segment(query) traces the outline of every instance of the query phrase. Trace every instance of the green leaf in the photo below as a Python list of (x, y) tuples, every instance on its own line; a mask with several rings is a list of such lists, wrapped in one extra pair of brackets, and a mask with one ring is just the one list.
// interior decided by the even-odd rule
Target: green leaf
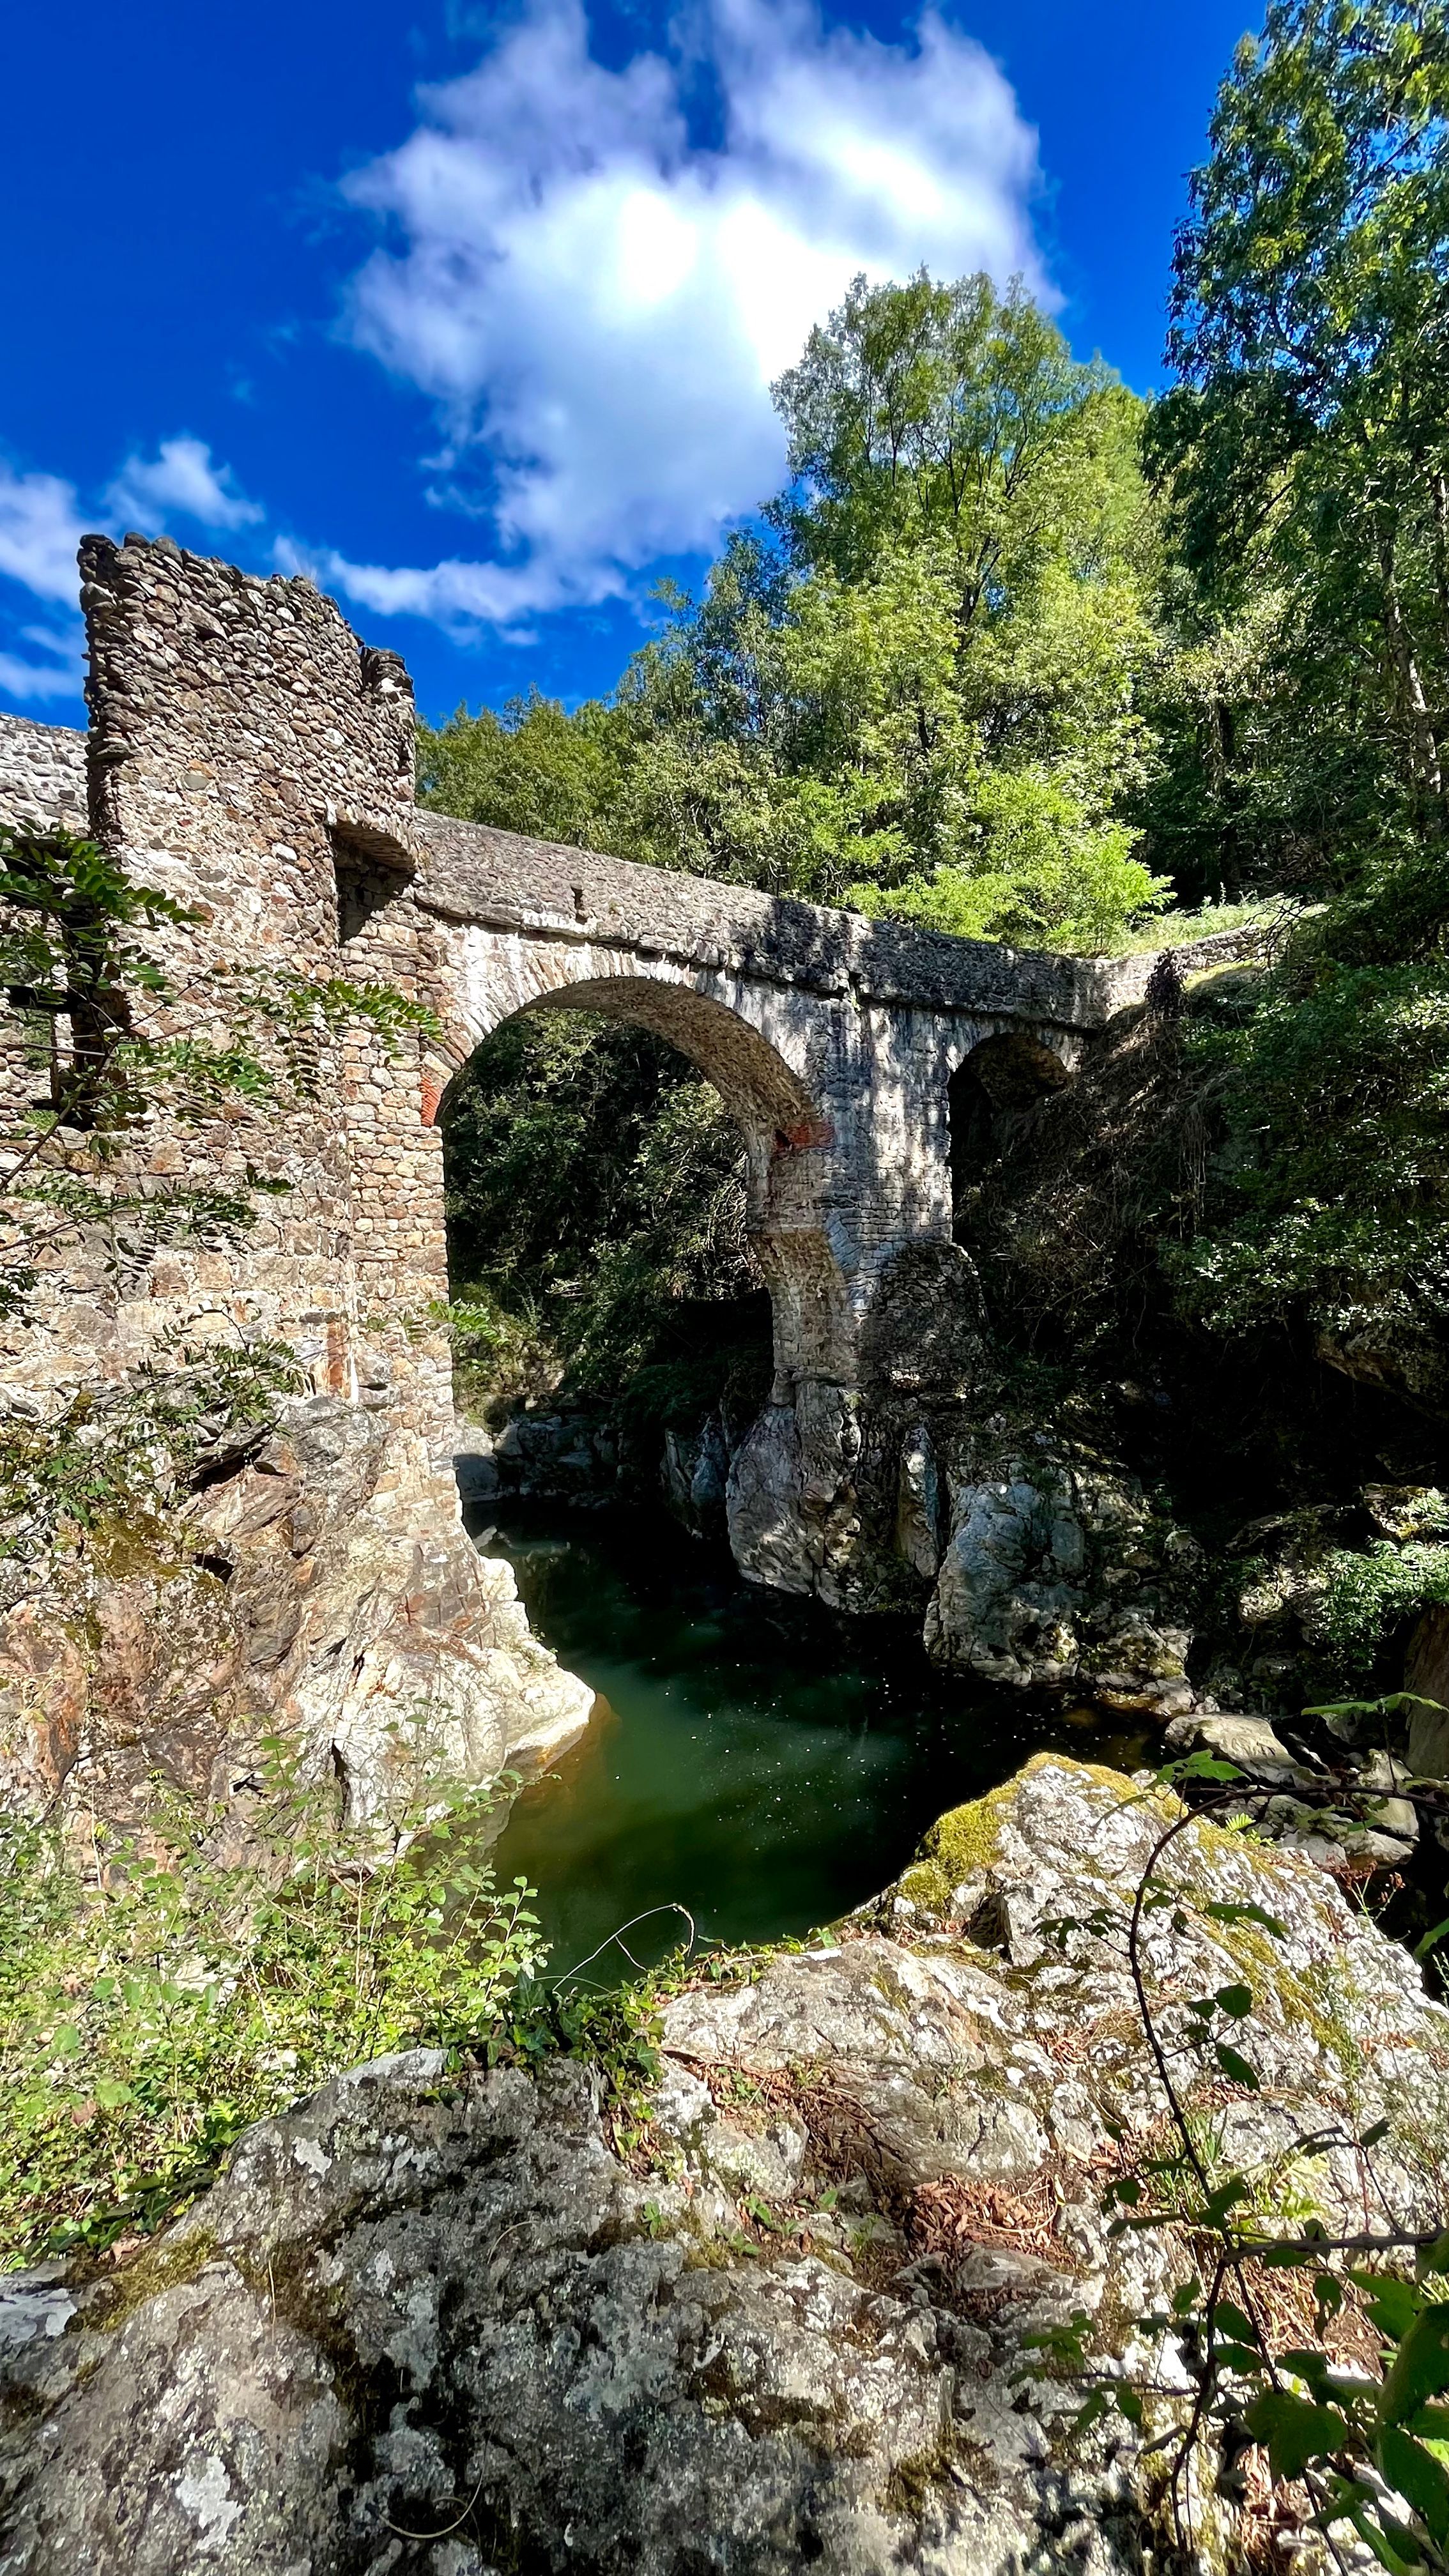
[(1435, 2457), (1398, 2425), (1388, 2425), (1381, 2434), (1377, 2447), (1378, 2463), (1387, 2482), (1416, 2512), (1435, 2541), (1449, 2540), (1449, 2474)]
[(1396, 2533), (1392, 2541), (1375, 2512), (1361, 2508), (1347, 2516), (1388, 2576), (1411, 2576), (1424, 2565), (1423, 2554), (1409, 2535)]
[(1261, 2090), (1260, 2079), (1255, 2069), (1235, 2050), (1223, 2043), (1217, 2043), (1214, 2052), (1219, 2067), (1229, 2078), (1251, 2091)]
[(1253, 1991), (1248, 1985), (1239, 1983), (1218, 1990), (1214, 1999), (1219, 2009), (1231, 2018), (1243, 2019), (1251, 2012), (1255, 1999)]
[(1385, 2424), (1400, 2424), (1423, 2405), (1449, 2387), (1449, 2305), (1437, 2304), (1424, 2307), (1404, 2337), (1379, 2399), (1381, 2418)]
[(1416, 1959), (1423, 1959), (1449, 1935), (1449, 1916), (1427, 1931), (1416, 1944), (1413, 1953)]
[(1104, 2389), (1097, 2389), (1091, 2395), (1076, 2416), (1072, 2427), (1073, 2435), (1080, 2435), (1093, 2427), (1107, 2413), (1110, 2402), (1108, 2394)]
[(1240, 1781), (1245, 1776), (1239, 1766), (1204, 1751), (1199, 1751), (1187, 1757), (1163, 1766), (1157, 1774), (1158, 1781), (1167, 1787), (1183, 1780), (1207, 1780), (1217, 1782)]
[(1344, 2304), (1344, 2293), (1341, 2282), (1331, 2273), (1321, 2272), (1315, 2276), (1313, 2287), (1316, 2305), (1325, 2317), (1337, 2316)]
[(1405, 2422), (1404, 2429), (1422, 2440), (1439, 2445), (1449, 2444), (1449, 2409), (1431, 2404), (1422, 2408)]
[(1202, 2218), (1206, 2225), (1213, 2228), (1221, 2228), (1231, 2211), (1248, 2196), (1248, 2185), (1242, 2175), (1233, 2175), (1211, 2192), (1203, 2205)]
[(1373, 2322), (1385, 2336), (1398, 2343), (1405, 2338), (1423, 2306), (1422, 2298), (1412, 2285), (1393, 2275), (1353, 2268), (1349, 2277), (1365, 2296), (1365, 2305)]
[(1215, 2335), (1231, 2338), (1245, 2344), (1256, 2345), (1259, 2339), (1256, 2329), (1241, 2307), (1230, 2301), (1220, 2301), (1213, 2307), (1211, 2321)]
[(1251, 2436), (1267, 2450), (1274, 2475), (1286, 2479), (1298, 2478), (1312, 2461), (1333, 2457), (1349, 2440), (1349, 2426), (1338, 2409), (1319, 2405), (1277, 2388), (1261, 2394), (1245, 2411), (1243, 2422)]
[(1205, 1903), (1201, 1911), (1211, 1920), (1227, 1923), (1252, 1923), (1265, 1930), (1277, 1940), (1287, 1939), (1287, 1928), (1280, 1919), (1268, 1913), (1256, 1903), (1216, 1900)]

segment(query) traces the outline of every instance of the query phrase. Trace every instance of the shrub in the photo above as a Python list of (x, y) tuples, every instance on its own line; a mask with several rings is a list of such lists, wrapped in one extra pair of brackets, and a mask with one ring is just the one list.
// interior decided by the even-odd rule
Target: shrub
[(1321, 1616), (1323, 1631), (1347, 1679), (1363, 1680), (1371, 1676), (1379, 1651), (1394, 1629), (1431, 1605), (1449, 1603), (1449, 1545), (1419, 1539), (1399, 1547), (1385, 1541), (1368, 1552), (1335, 1551), (1326, 1564), (1328, 1583)]
[(411, 2043), (453, 2047), (488, 2034), (510, 1989), (543, 1958), (524, 1882), (501, 1892), (473, 1843), (490, 1794), (424, 1790), (393, 1826), (390, 1847), (340, 1822), (327, 1789), (301, 1785), (293, 1755), (269, 1740), (242, 1866), (217, 1856), (217, 1815), (174, 1797), (144, 1840), (117, 1838), (94, 1848), (98, 1885), (55, 1820), (0, 1818), (0, 2081), (7, 2107), (0, 2153), (0, 2265), (21, 2262), (80, 2243), (100, 2248), (128, 2229), (150, 2230), (204, 2187), (241, 2129), (307, 2095), (342, 2069)]

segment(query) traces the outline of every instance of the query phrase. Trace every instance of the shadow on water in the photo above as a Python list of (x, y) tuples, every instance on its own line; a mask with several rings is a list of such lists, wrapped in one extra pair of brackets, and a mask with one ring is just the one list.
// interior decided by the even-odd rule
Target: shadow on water
[[(572, 1514), (543, 1506), (514, 1506), (497, 1529), (470, 1515), (487, 1551), (511, 1560), (534, 1630), (603, 1700), (583, 1741), (521, 1795), (494, 1853), (503, 1885), (522, 1873), (539, 1892), (538, 1913), (560, 1974), (648, 1908), (683, 1904), (705, 1940), (748, 1941), (800, 1934), (837, 1916), (895, 1877), (939, 1813), (1008, 1777), (1032, 1752), (1050, 1744), (1135, 1760), (1135, 1745), (1039, 1708), (935, 1673), (910, 1622), (852, 1621), (743, 1582), (724, 1549), (708, 1549), (651, 1513)], [(636, 1927), (628, 1947), (643, 1964), (663, 1956), (687, 1927), (666, 1914)], [(615, 1944), (589, 1971), (604, 1982), (629, 1971)]]

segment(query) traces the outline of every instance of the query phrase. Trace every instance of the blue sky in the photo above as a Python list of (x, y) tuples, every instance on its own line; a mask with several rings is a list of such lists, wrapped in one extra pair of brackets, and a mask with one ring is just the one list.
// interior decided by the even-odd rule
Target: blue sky
[(359, 632), (404, 654), (429, 716), (538, 685), (570, 699), (609, 685), (648, 626), (660, 573), (695, 583), (722, 530), (776, 487), (783, 454), (766, 387), (853, 273), (1021, 271), (1051, 300), (1078, 354), (1099, 352), (1141, 390), (1158, 382), (1170, 243), (1217, 86), (1246, 23), (1243, 0), (987, 0), (917, 14), (882, 5), (822, 15), (812, 0), (522, 1), (505, 10), (458, 0), (245, 0), (72, 1), (62, 12), (12, 9), (0, 34), (5, 262), (0, 347), (0, 703), (52, 722), (82, 722), (72, 554), (79, 529), (141, 527), (261, 570), (305, 569), (339, 597)]

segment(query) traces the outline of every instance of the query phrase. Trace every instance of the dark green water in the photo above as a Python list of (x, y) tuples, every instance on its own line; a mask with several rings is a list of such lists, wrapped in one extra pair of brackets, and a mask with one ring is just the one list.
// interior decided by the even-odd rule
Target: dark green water
[[(935, 1675), (910, 1624), (848, 1620), (742, 1582), (725, 1552), (707, 1550), (663, 1519), (639, 1513), (571, 1514), (534, 1507), (513, 1511), (483, 1544), (512, 1561), (534, 1630), (606, 1700), (579, 1746), (522, 1794), (495, 1851), (501, 1882), (523, 1873), (535, 1888), (555, 1972), (564, 1972), (648, 1908), (684, 1905), (702, 1938), (735, 1941), (790, 1936), (826, 1922), (886, 1884), (908, 1860), (925, 1828), (946, 1808), (995, 1784), (1049, 1742), (1119, 1757), (1126, 1743), (1023, 1706), (1016, 1694), (989, 1694)], [(688, 1928), (678, 1916), (658, 1915), (624, 1935), (637, 1961), (660, 1958)], [(590, 1971), (606, 1982), (629, 1969), (615, 1943)]]

